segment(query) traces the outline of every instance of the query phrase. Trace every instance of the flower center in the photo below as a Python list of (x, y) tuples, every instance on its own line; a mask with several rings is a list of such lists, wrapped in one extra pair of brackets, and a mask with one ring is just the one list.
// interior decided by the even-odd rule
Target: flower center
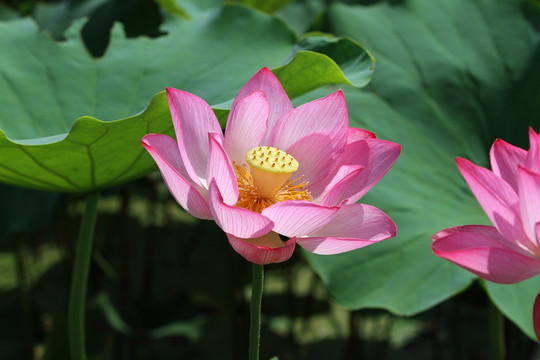
[(292, 156), (277, 148), (268, 146), (255, 148), (249, 151), (246, 155), (246, 161), (249, 165), (254, 184), (261, 196), (265, 198), (269, 198), (273, 196), (278, 189), (288, 180), (292, 173), (298, 169), (299, 165), (297, 161)]
[(246, 165), (240, 166), (237, 164), (233, 164), (235, 169), (239, 191), (239, 199), (236, 206), (259, 212), (275, 203), (287, 200), (313, 200), (308, 191), (303, 189), (308, 183), (300, 177), (293, 180), (289, 180), (290, 176), (298, 169), (299, 163), (289, 154), (284, 151), (274, 147), (265, 146), (267, 147), (258, 147), (251, 150), (246, 154), (246, 161), (249, 166), (249, 172)]

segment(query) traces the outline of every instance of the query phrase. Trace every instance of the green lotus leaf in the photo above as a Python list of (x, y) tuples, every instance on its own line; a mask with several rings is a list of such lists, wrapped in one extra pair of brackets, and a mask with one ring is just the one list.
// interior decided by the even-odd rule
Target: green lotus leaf
[(294, 1), (292, 0), (227, 0), (227, 3), (241, 3), (258, 9), (267, 13), (272, 13), (280, 9)]
[[(211, 104), (219, 104), (231, 100), (244, 83), (263, 66), (275, 68), (285, 87), (295, 96), (327, 83), (360, 84), (366, 84), (373, 67), (370, 56), (361, 47), (350, 40), (318, 35), (310, 40), (311, 45), (296, 46), (297, 36), (281, 20), (245, 7), (232, 5), (198, 13), (190, 20), (176, 18), (165, 24), (164, 29), (168, 34), (155, 39), (141, 38), (127, 40), (118, 27), (113, 28), (110, 47), (101, 59), (90, 58), (78, 37), (82, 23), (78, 22), (67, 31), (65, 42), (53, 42), (46, 33), (36, 31), (36, 26), (29, 18), (0, 24), (0, 48), (9, 50), (0, 57), (0, 182), (42, 190), (69, 192), (86, 192), (106, 188), (141, 176), (155, 169), (155, 164), (141, 146), (140, 139), (149, 132), (173, 134), (166, 97), (163, 91), (166, 87), (175, 87), (198, 95)], [(314, 69), (323, 69), (323, 80), (313, 76)]]
[(185, 18), (188, 19), (190, 18), (189, 14), (174, 0), (156, 0), (157, 3), (161, 5), (164, 10), (172, 14), (174, 14)]
[[(336, 83), (351, 85), (357, 87), (362, 87), (368, 84), (373, 73), (375, 60), (368, 51), (350, 38), (338, 38), (328, 35), (314, 33), (306, 35), (298, 41), (290, 61), (285, 65), (273, 70), (282, 83), (289, 96), (294, 98), (313, 89), (327, 84)], [(303, 81), (298, 81), (299, 73), (304, 77)], [(331, 63), (328, 58), (333, 59)], [(337, 68), (333, 62), (337, 63)]]
[[(488, 151), (497, 136), (511, 143), (527, 148), (527, 129), (530, 124), (540, 131), (540, 118), (538, 110), (540, 75), (538, 71), (539, 35), (524, 12), (523, 1), (467, 0), (409, 0), (393, 4), (384, 2), (372, 6), (334, 5), (326, 14), (324, 30), (340, 36), (349, 36), (364, 45), (377, 58), (377, 67), (370, 85), (362, 89), (345, 90), (352, 125), (373, 131), (379, 137), (402, 144), (402, 153), (396, 164), (374, 189), (360, 201), (373, 204), (386, 212), (396, 223), (398, 230), (396, 237), (347, 254), (332, 256), (306, 255), (325, 283), (332, 297), (341, 304), (354, 309), (369, 307), (385, 308), (395, 313), (411, 315), (432, 307), (468, 286), (474, 276), (463, 269), (434, 255), (431, 249), (431, 236), (446, 227), (469, 224), (490, 224), (488, 220), (457, 169), (454, 156), (465, 157), (482, 166), (488, 166)], [(524, 296), (522, 303), (530, 303), (530, 294), (515, 287), (517, 296)], [(493, 296), (495, 301), (503, 311), (509, 298)], [(525, 317), (509, 316), (516, 322)], [(305, 95), (300, 101), (308, 100)]]

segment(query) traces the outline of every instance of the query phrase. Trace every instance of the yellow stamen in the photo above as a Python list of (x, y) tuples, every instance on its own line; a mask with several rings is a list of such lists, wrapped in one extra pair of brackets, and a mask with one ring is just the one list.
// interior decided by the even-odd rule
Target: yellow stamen
[(278, 202), (289, 200), (313, 200), (309, 192), (303, 189), (308, 184), (306, 181), (302, 181), (302, 176), (291, 181), (286, 179), (285, 183), (270, 197), (264, 197), (259, 193), (259, 189), (255, 186), (252, 174), (248, 170), (246, 165), (241, 166), (235, 163), (233, 163), (236, 175), (239, 192), (239, 198), (236, 206), (255, 211), (260, 213), (266, 208)]

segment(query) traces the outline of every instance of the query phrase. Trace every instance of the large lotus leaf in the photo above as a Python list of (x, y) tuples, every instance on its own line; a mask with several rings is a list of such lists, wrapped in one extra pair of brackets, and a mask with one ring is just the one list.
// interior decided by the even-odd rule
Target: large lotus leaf
[[(279, 78), (290, 97), (294, 98), (313, 89), (329, 83), (338, 83), (352, 85), (356, 87), (363, 87), (369, 83), (374, 69), (374, 59), (364, 48), (349, 38), (337, 38), (328, 35), (314, 34), (307, 34), (296, 44), (292, 59), (282, 66), (273, 70), (275, 75)], [(325, 57), (330, 57), (339, 67), (324, 61)], [(300, 73), (305, 77), (304, 81), (295, 81)]]
[(160, 4), (163, 9), (171, 14), (173, 14), (189, 19), (190, 17), (184, 9), (175, 2), (175, 0), (156, 0), (157, 3)]
[(267, 13), (272, 13), (294, 1), (292, 0), (227, 0), (228, 3), (242, 3), (251, 6)]
[[(0, 48), (7, 49), (0, 58), (0, 181), (10, 184), (45, 190), (72, 192), (84, 192), (104, 188), (138, 177), (155, 169), (155, 164), (140, 145), (140, 139), (148, 132), (172, 133), (172, 126), (164, 92), (153, 95), (167, 87), (176, 87), (198, 95), (211, 104), (221, 103), (232, 98), (244, 83), (263, 66), (275, 67), (289, 61), (278, 70), (287, 77), (282, 82), (297, 95), (328, 82), (351, 84), (337, 64), (346, 65), (346, 73), (354, 82), (372, 72), (372, 63), (362, 48), (348, 40), (317, 41), (317, 36), (310, 40), (310, 51), (295, 47), (296, 36), (281, 20), (242, 6), (226, 6), (221, 8), (199, 13), (192, 20), (174, 19), (163, 28), (169, 35), (154, 39), (126, 39), (118, 27), (113, 30), (111, 46), (103, 58), (93, 59), (86, 52), (78, 37), (80, 23), (68, 31), (65, 42), (55, 43), (44, 33), (36, 32), (36, 25), (29, 19), (0, 23)], [(322, 82), (312, 77), (313, 69), (322, 69), (333, 74)], [(313, 42), (318, 43), (323, 53), (313, 52), (318, 48)], [(350, 69), (356, 59), (359, 65)], [(337, 63), (330, 56), (336, 57)]]
[(312, 28), (312, 24), (315, 18), (323, 12), (327, 5), (324, 0), (311, 0), (309, 1), (296, 1), (290, 4), (286, 7), (278, 11), (276, 14), (282, 18), (300, 34), (305, 32)]
[[(361, 201), (371, 203), (388, 213), (397, 224), (398, 232), (395, 238), (347, 254), (332, 256), (306, 255), (326, 284), (331, 295), (338, 302), (350, 308), (379, 307), (401, 314), (413, 314), (429, 308), (446, 299), (467, 286), (473, 278), (470, 273), (434, 255), (430, 247), (431, 237), (435, 232), (451, 226), (489, 223), (461, 176), (454, 162), (455, 155), (465, 157), (483, 166), (488, 165), (488, 151), (495, 137), (500, 136), (515, 144), (525, 146), (528, 123), (540, 128), (538, 111), (529, 112), (525, 109), (537, 109), (540, 79), (535, 63), (539, 37), (523, 13), (522, 1), (470, 0), (410, 0), (393, 4), (386, 2), (370, 7), (335, 5), (327, 12), (325, 30), (341, 35), (348, 35), (366, 46), (377, 60), (376, 70), (369, 86), (363, 89), (345, 91), (352, 124), (375, 132), (377, 136), (402, 144), (402, 153), (396, 164), (377, 186)], [(493, 297), (502, 309), (505, 299)]]

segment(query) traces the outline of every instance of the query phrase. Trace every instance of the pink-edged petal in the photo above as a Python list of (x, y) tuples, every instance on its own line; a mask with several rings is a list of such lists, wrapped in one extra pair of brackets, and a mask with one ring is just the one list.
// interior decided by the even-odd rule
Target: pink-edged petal
[(432, 236), (432, 240), (436, 241), (440, 239), (456, 233), (473, 233), (483, 235), (491, 238), (494, 242), (494, 246), (504, 248), (508, 247), (509, 244), (506, 239), (499, 233), (495, 227), (487, 225), (464, 225), (462, 226), (458, 226), (447, 228), (438, 232)]
[(329, 134), (334, 134), (347, 139), (348, 133), (348, 113), (345, 99), (342, 91), (339, 90), (327, 96), (304, 104), (282, 116), (273, 129), (269, 129), (270, 133), (269, 145), (286, 149), (299, 140), (314, 133)]
[(270, 135), (266, 145), (277, 147), (289, 152), (300, 164), (297, 173), (305, 176), (305, 179), (311, 183), (322, 179), (338, 165), (347, 141), (348, 129), (348, 114), (344, 95), (340, 90), (323, 98), (305, 104), (287, 113), (278, 120), (273, 129), (269, 129)]
[(188, 173), (192, 180), (206, 187), (207, 183), (205, 177), (206, 173), (208, 156), (209, 151), (208, 146), (208, 132), (221, 133), (221, 128), (215, 115), (210, 106), (202, 99), (192, 94), (179, 90), (171, 88), (167, 88), (167, 96), (178, 143), (179, 150)]
[(458, 226), (445, 229), (432, 236), (432, 239), (435, 241), (441, 238), (457, 233), (464, 233), (479, 234), (491, 238), (493, 242), (494, 247), (506, 248), (522, 254), (526, 256), (530, 256), (535, 253), (535, 252), (528, 248), (522, 246), (518, 243), (501, 235), (495, 227), (486, 225), (465, 225), (463, 226)]
[(239, 101), (253, 92), (259, 90), (263, 91), (266, 95), (270, 110), (268, 121), (268, 129), (272, 128), (277, 120), (283, 115), (293, 109), (292, 104), (287, 94), (279, 81), (275, 76), (268, 68), (264, 67), (251, 78), (244, 86), (237, 95), (233, 102), (233, 107)]
[[(390, 141), (375, 139), (367, 139), (354, 142), (347, 145), (341, 163), (342, 167), (360, 166), (365, 167), (363, 171), (353, 178), (347, 174), (349, 178), (347, 186), (342, 189), (333, 189), (334, 185), (342, 181), (340, 172), (338, 171), (322, 193), (324, 199), (320, 204), (333, 205), (331, 201), (341, 201), (346, 199), (349, 204), (357, 201), (369, 191), (388, 171), (394, 164), (401, 152), (401, 146)], [(318, 190), (309, 188), (309, 189), (315, 197)], [(334, 200), (336, 192), (341, 194)], [(329, 195), (324, 195), (329, 192), (334, 193)]]
[[(352, 204), (350, 205), (343, 205), (329, 223), (317, 231), (309, 234), (309, 238), (317, 238), (321, 239), (328, 238), (325, 240), (311, 240), (297, 239), (298, 244), (309, 246), (308, 250), (320, 254), (330, 254), (348, 251), (358, 248), (395, 236), (396, 232), (396, 227), (393, 221), (382, 211), (372, 206), (364, 204)], [(319, 246), (314, 248), (315, 244)]]
[(493, 282), (507, 284), (521, 281), (540, 273), (540, 260), (532, 255), (528, 256), (504, 246), (502, 237), (495, 228), (484, 226), (468, 226), (448, 229), (435, 235), (433, 239), (432, 248), (435, 254), (456, 264), (470, 271), (478, 276)]
[(540, 135), (535, 132), (532, 128), (529, 128), (529, 133), (530, 147), (525, 160), (525, 167), (529, 169), (534, 172), (540, 173)]
[(305, 238), (297, 238), (297, 243), (305, 249), (310, 252), (321, 255), (331, 255), (343, 253), (362, 248), (377, 242), (375, 241), (353, 238), (327, 237), (307, 237)]
[(209, 188), (208, 201), (213, 218), (221, 229), (225, 232), (240, 238), (254, 238), (262, 236), (272, 230), (274, 223), (266, 217), (250, 210), (228, 205), (224, 203), (223, 198), (216, 184), (215, 180), (211, 180)]
[(263, 210), (261, 214), (270, 219), (274, 222), (274, 231), (287, 237), (304, 236), (309, 234), (317, 230), (325, 225), (331, 220), (338, 210), (338, 207), (325, 207), (305, 201), (299, 200), (291, 200), (277, 203)]
[(202, 187), (197, 183), (192, 181), (187, 172), (185, 165), (178, 149), (177, 142), (169, 136), (162, 134), (155, 134), (151, 133), (144, 136), (141, 141), (143, 146), (152, 154), (156, 154), (174, 168), (174, 170), (193, 186), (198, 189), (200, 193), (206, 196), (207, 192), (207, 189)]
[(157, 134), (148, 134), (141, 140), (143, 145), (153, 158), (158, 166), (166, 184), (170, 192), (176, 200), (184, 209), (197, 218), (206, 219), (213, 219), (207, 202), (204, 197), (199, 191), (206, 191), (203, 189), (198, 189), (189, 182), (181, 173), (178, 169), (183, 168), (182, 160), (176, 142), (167, 135)]
[(321, 206), (333, 206), (339, 204), (350, 196), (362, 189), (355, 186), (359, 181), (361, 174), (364, 170), (363, 166), (358, 165), (354, 167), (346, 166), (342, 166), (328, 185), (326, 190), (323, 194), (323, 199), (319, 202), (316, 200)]
[(535, 333), (536, 336), (538, 341), (540, 342), (540, 292), (536, 297), (534, 302), (533, 309), (533, 325)]
[(517, 168), (519, 164), (524, 164), (527, 153), (524, 149), (519, 148), (507, 143), (503, 140), (497, 139), (494, 143), (490, 151), (490, 160), (493, 172), (505, 181), (513, 188), (516, 193), (518, 192), (517, 179)]
[(215, 179), (218, 188), (223, 198), (224, 203), (228, 205), (234, 205), (238, 200), (239, 193), (235, 172), (225, 150), (221, 144), (222, 142), (222, 135), (219, 133), (208, 133), (209, 149), (209, 156), (206, 177), (208, 181)]
[[(471, 189), (481, 204), (487, 202), (486, 208), (490, 209), (494, 206), (498, 206), (502, 204), (508, 207), (514, 207), (518, 202), (518, 197), (516, 192), (506, 182), (491, 171), (482, 167), (478, 166), (466, 159), (460, 158), (456, 158), (457, 165), (463, 176), (471, 188)], [(490, 201), (494, 201), (493, 205), (488, 204)], [(485, 212), (489, 215), (492, 210)]]
[(365, 204), (353, 204), (349, 205), (344, 205), (340, 207), (338, 212), (330, 222), (322, 228), (308, 235), (313, 236), (326, 236), (365, 239), (375, 241), (380, 241), (395, 236), (396, 232), (396, 227), (393, 221), (381, 210), (373, 206)]
[(372, 139), (376, 138), (375, 134), (367, 130), (356, 128), (349, 128), (348, 131), (348, 143), (352, 143), (361, 140)]
[[(535, 224), (535, 237), (531, 240), (534, 241), (538, 244), (540, 244), (540, 222), (539, 222)], [(538, 245), (537, 246), (538, 255), (540, 258), (540, 249), (538, 249)]]
[(523, 226), (527, 235), (531, 240), (536, 239), (536, 224), (540, 222), (540, 174), (531, 171), (519, 165), (518, 172), (518, 185), (519, 191), (521, 219), (523, 223)]
[(256, 91), (236, 102), (231, 109), (227, 124), (225, 135), (225, 148), (231, 160), (239, 164), (244, 164), (246, 153), (253, 148), (259, 146), (265, 137), (267, 130), (267, 124), (269, 113), (269, 106), (265, 94), (261, 91)]
[(378, 139), (368, 139), (364, 141), (359, 141), (349, 145), (346, 148), (343, 160), (344, 164), (359, 164), (365, 167), (354, 185), (352, 185), (354, 190), (345, 195), (348, 199), (349, 204), (357, 201), (371, 189), (389, 170), (395, 163), (401, 152), (401, 145), (390, 141)]
[(531, 244), (524, 231), (523, 226), (518, 214), (519, 210), (519, 201), (518, 196), (514, 191), (511, 186), (492, 172), (484, 168), (480, 167), (465, 159), (457, 158), (456, 160), (458, 167), (479, 203), (497, 229), (503, 236), (520, 244), (525, 247), (530, 248)]
[[(227, 233), (227, 235), (229, 242), (235, 251), (242, 255), (247, 260), (256, 264), (263, 265), (283, 262), (289, 259), (293, 254), (296, 243), (294, 237), (285, 243), (280, 240), (278, 234), (274, 232), (271, 232), (259, 238), (251, 239), (242, 239)], [(282, 245), (278, 247), (267, 246), (269, 242), (267, 237), (277, 237), (277, 239), (271, 239), (270, 244), (279, 241), (281, 241)]]

